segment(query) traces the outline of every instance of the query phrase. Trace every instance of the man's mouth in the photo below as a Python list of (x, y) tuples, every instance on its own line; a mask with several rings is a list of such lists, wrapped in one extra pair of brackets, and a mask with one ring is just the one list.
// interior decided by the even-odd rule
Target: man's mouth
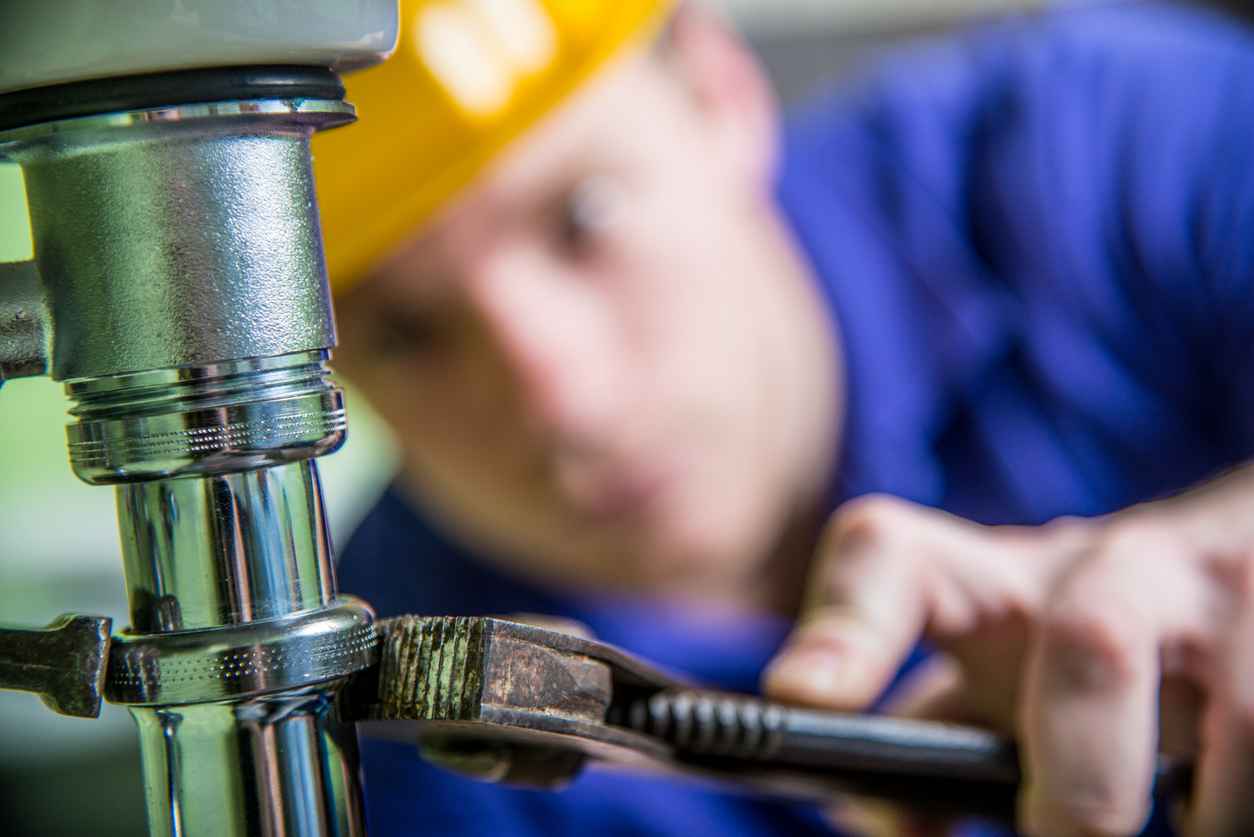
[(672, 482), (668, 472), (661, 468), (649, 470), (619, 466), (584, 471), (573, 469), (564, 474), (559, 481), (567, 502), (584, 518), (595, 523), (624, 522), (638, 522), (654, 510)]

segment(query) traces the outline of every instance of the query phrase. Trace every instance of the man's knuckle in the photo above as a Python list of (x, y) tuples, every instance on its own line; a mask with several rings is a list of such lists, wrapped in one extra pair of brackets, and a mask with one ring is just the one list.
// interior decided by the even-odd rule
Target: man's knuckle
[(1118, 777), (1099, 776), (1080, 767), (1063, 772), (1053, 771), (1037, 787), (1036, 792), (1030, 795), (1026, 833), (1046, 837), (1057, 834), (1111, 835), (1128, 835), (1140, 832), (1146, 813), (1137, 795), (1129, 792), (1126, 782), (1121, 782)]
[(1062, 804), (1068, 820), (1082, 833), (1096, 837), (1134, 834), (1141, 830), (1144, 814), (1135, 807), (1128, 804), (1125, 793), (1114, 785), (1095, 782), (1063, 799)]
[(1204, 556), (1201, 563), (1209, 583), (1228, 601), (1234, 603), (1239, 610), (1254, 610), (1254, 553), (1243, 552), (1238, 554), (1218, 553)]
[(1247, 689), (1234, 688), (1230, 687), (1218, 702), (1222, 704), (1222, 710), (1214, 713), (1211, 718), (1213, 726), (1208, 731), (1211, 741), (1221, 737), (1226, 739), (1247, 741), (1254, 738), (1254, 695), (1249, 694)]
[(1097, 552), (1107, 561), (1124, 561), (1137, 563), (1179, 553), (1179, 548), (1175, 533), (1165, 524), (1143, 514), (1133, 518), (1110, 525), (1098, 541)]
[(846, 502), (832, 517), (828, 531), (828, 542), (836, 546), (882, 541), (896, 536), (907, 513), (907, 503), (889, 495), (876, 494), (863, 496)]
[(1057, 669), (1083, 684), (1119, 685), (1133, 681), (1141, 672), (1142, 661), (1140, 651), (1143, 641), (1142, 620), (1128, 610), (1090, 598), (1073, 597), (1048, 610), (1042, 627), (1046, 644)]
[(1062, 516), (1053, 519), (1040, 526), (1036, 533), (1043, 542), (1054, 548), (1066, 545), (1073, 545), (1077, 548), (1090, 542), (1095, 527), (1094, 522), (1090, 519), (1073, 516)]

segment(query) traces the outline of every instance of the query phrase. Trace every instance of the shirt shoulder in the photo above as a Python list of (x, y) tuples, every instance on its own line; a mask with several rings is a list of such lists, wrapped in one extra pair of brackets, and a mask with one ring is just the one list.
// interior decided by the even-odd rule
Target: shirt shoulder
[[(1201, 196), (1216, 183), (1245, 182), (1254, 107), (1251, 36), (1245, 28), (1214, 14), (1149, 3), (1068, 5), (915, 45), (795, 113), (786, 133), (780, 200), (837, 314), (847, 356), (851, 411), (846, 442), (847, 492), (889, 491), (923, 502), (946, 503), (960, 480), (943, 458), (960, 412), (987, 467), (962, 478), (993, 486), (1004, 473), (1053, 474), (1050, 480), (986, 493), (1023, 501), (964, 512), (987, 519), (1027, 521), (1065, 513), (1099, 513), (1190, 482), (1217, 463), (1218, 447), (1202, 418), (1213, 398), (1199, 388), (1199, 357), (1190, 324), (1205, 321), (1207, 298), (1197, 288)], [(1170, 439), (1186, 440), (1176, 458), (1156, 455)]]
[(1108, 105), (1112, 98), (1144, 95), (1150, 91), (1158, 108), (1180, 101), (1190, 111), (1219, 92), (1206, 85), (1254, 66), (1254, 27), (1219, 13), (1175, 3), (1074, 0), (951, 33), (921, 38), (892, 50), (834, 89), (818, 96), (792, 114), (790, 132), (829, 136), (866, 126), (873, 113), (920, 121), (947, 116), (936, 128), (952, 127), (978, 113), (1006, 113), (1008, 109), (1037, 98), (1053, 111), (1083, 107), (1089, 100)]

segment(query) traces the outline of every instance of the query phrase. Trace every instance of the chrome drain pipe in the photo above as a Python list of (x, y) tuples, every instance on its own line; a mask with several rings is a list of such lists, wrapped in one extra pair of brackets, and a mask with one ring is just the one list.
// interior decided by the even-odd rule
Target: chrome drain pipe
[[(337, 719), (336, 697), (349, 676), (373, 664), (378, 646), (372, 611), (362, 602), (338, 595), (316, 458), (339, 448), (346, 432), (342, 392), (329, 380), (326, 363), (335, 340), (310, 164), (309, 139), (314, 131), (351, 121), (353, 113), (331, 71), (282, 68), (257, 74), (258, 84), (238, 99), (145, 107), (59, 119), (0, 131), (0, 154), (23, 165), (39, 274), (1, 289), (0, 332), (13, 357), (0, 359), (0, 375), (48, 373), (65, 383), (74, 419), (67, 434), (74, 473), (89, 484), (114, 486), (131, 623), (109, 641), (103, 697), (128, 707), (139, 728), (150, 833), (167, 837), (347, 837), (364, 833), (355, 730)], [(212, 90), (218, 82), (202, 76), (148, 88)]]

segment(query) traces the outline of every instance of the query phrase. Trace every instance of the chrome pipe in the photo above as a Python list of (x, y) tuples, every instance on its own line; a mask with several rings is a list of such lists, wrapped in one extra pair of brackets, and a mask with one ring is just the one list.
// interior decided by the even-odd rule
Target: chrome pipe
[(22, 164), (36, 258), (52, 316), (52, 377), (65, 380), (180, 367), (330, 348), (335, 338), (321, 245), (308, 140), (315, 130), (352, 122), (354, 110), (341, 100), (261, 100), (200, 104), (82, 117), (0, 132), (0, 154)]
[(346, 432), (342, 392), (328, 380), (327, 361), (335, 339), (309, 148), (312, 133), (354, 120), (337, 73), (381, 62), (396, 41), (396, 0), (283, 4), (238, 3), (224, 16), (219, 0), (133, 3), (120, 15), (106, 2), (75, 3), (74, 15), (110, 25), (66, 35), (64, 4), (30, 0), (20, 15), (23, 44), (39, 59), (0, 72), (0, 158), (22, 166), (34, 251), (30, 264), (0, 267), (0, 380), (45, 374), (65, 384), (75, 420), (67, 430), (71, 466), (82, 481), (115, 487), (131, 625), (111, 638), (106, 619), (59, 620), (42, 631), (0, 632), (0, 639), (23, 643), (21, 678), (0, 678), (0, 685), (35, 691), (60, 712), (92, 716), (103, 698), (128, 707), (139, 729), (151, 832), (163, 836), (355, 837), (363, 832), (355, 731), (336, 717), (337, 696), (349, 676), (373, 664), (379, 645), (368, 605), (337, 594), (316, 458), (339, 449)]
[(218, 837), (359, 837), (364, 834), (356, 738), (352, 727), (336, 720), (333, 704), (321, 688), (276, 694), (248, 701), (172, 707), (135, 707), (130, 710), (139, 730), (150, 834), (160, 837), (183, 837), (202, 834)]
[(337, 99), (279, 98), (212, 102), (78, 117), (13, 129), (0, 134), (0, 152), (22, 163), (27, 186), (39, 282), (0, 314), (0, 376), (43, 370), (65, 383), (75, 421), (67, 430), (71, 467), (88, 484), (115, 486), (131, 625), (111, 639), (103, 696), (130, 709), (139, 731), (150, 832), (163, 837), (356, 837), (364, 832), (355, 730), (335, 717), (336, 696), (350, 675), (371, 665), (379, 652), (372, 611), (362, 602), (338, 596), (316, 457), (338, 450), (346, 433), (342, 392), (328, 379), (327, 360), (335, 338), (314, 198), (308, 141), (314, 130), (352, 121), (352, 107)]
[(377, 641), (369, 608), (353, 599), (337, 598), (329, 537), (316, 462), (309, 460), (253, 471), (122, 484), (116, 489), (132, 627), (114, 638), (105, 692), (111, 702), (128, 704), (139, 729), (150, 834), (177, 837), (205, 834), (226, 837), (355, 837), (364, 833), (355, 730), (335, 715), (335, 697), (348, 674), (373, 662)]
[(261, 470), (191, 479), (175, 479), (125, 484), (115, 489), (132, 630), (143, 632), (178, 631), (238, 624), (280, 617), (330, 605), (335, 594), (327, 525), (315, 462), (307, 461)]

